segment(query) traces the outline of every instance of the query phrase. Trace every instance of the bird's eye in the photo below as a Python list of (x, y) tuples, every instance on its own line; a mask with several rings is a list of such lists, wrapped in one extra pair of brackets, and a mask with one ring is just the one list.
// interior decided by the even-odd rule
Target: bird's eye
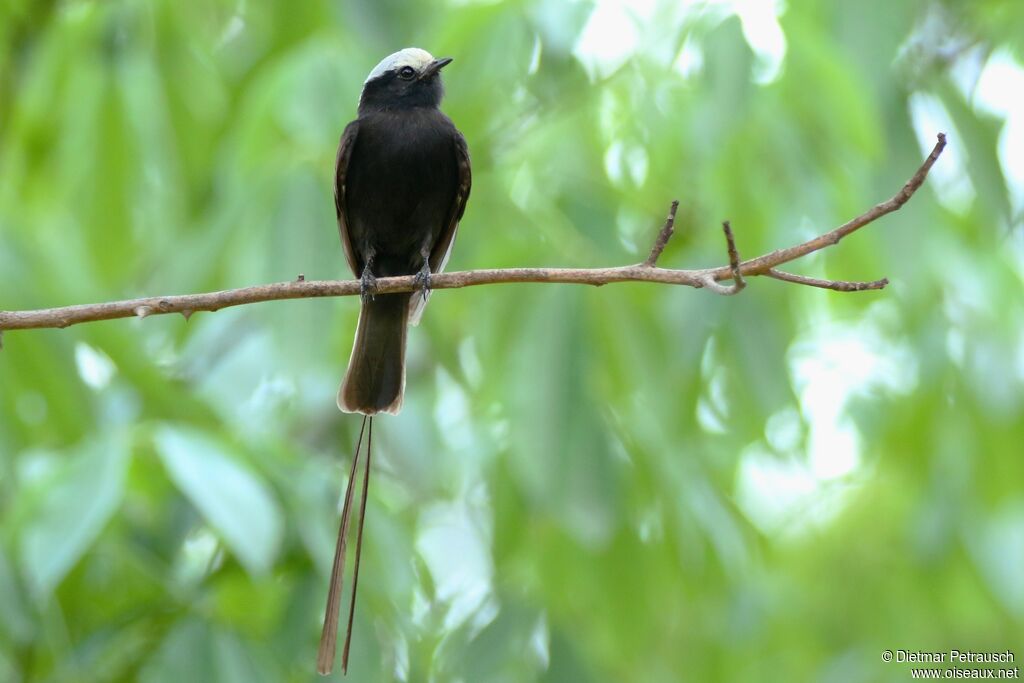
[(399, 70), (398, 75), (403, 79), (408, 80), (413, 78), (416, 72), (413, 68), (409, 66), (405, 66)]

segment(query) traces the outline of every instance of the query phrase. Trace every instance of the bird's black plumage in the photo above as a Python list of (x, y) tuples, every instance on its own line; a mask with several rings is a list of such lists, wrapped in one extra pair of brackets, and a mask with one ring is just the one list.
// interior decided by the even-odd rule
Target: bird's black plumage
[(341, 410), (371, 415), (381, 412), (399, 412), (404, 388), (404, 352), (408, 320), (418, 316), (426, 297), (410, 293), (373, 295), (372, 287), (375, 277), (419, 274), (426, 289), (430, 275), (443, 269), (470, 191), (471, 173), (466, 141), (449, 118), (438, 109), (443, 93), (439, 71), (450, 59), (433, 60), (424, 51), (404, 50), (384, 60), (365, 83), (356, 120), (346, 127), (339, 146), (336, 168), (335, 199), (341, 237), (349, 265), (356, 276), (363, 279), (365, 294), (350, 362), (337, 399)]

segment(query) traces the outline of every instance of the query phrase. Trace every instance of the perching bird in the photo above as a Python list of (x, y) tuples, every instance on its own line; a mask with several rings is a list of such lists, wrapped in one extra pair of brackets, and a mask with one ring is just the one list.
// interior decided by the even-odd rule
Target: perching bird
[[(471, 168), (466, 141), (449, 118), (439, 110), (443, 89), (439, 71), (452, 59), (435, 59), (423, 49), (407, 48), (385, 57), (369, 74), (362, 88), (357, 119), (344, 128), (336, 158), (335, 201), (342, 244), (352, 272), (361, 279), (362, 299), (360, 315), (350, 361), (336, 401), (341, 410), (370, 416), (361, 505), (365, 513), (372, 442), (372, 416), (381, 412), (398, 413), (402, 404), (405, 379), (404, 362), (407, 326), (418, 321), (429, 292), (431, 274), (440, 272), (446, 264), (471, 188)], [(367, 418), (365, 416), (345, 496), (318, 662), (318, 671), (326, 675), (333, 666), (338, 614), (356, 467)], [(374, 294), (376, 277), (417, 275), (422, 292)], [(348, 630), (342, 661), (346, 670), (359, 566), (363, 517), (360, 513)]]
[(337, 154), (335, 196), (341, 238), (352, 272), (362, 280), (364, 297), (350, 363), (337, 398), (341, 410), (371, 415), (381, 412), (396, 413), (401, 409), (404, 385), (404, 360), (407, 320), (414, 321), (423, 304), (412, 303), (413, 293), (372, 295), (376, 277), (419, 274), (424, 289), (429, 288), (429, 275), (443, 269), (470, 191), (471, 175), (467, 144), (450, 119), (438, 109), (443, 92), (439, 70), (450, 62), (451, 58), (435, 59), (424, 50), (409, 47), (385, 58), (371, 71), (364, 84), (356, 119), (345, 128)]

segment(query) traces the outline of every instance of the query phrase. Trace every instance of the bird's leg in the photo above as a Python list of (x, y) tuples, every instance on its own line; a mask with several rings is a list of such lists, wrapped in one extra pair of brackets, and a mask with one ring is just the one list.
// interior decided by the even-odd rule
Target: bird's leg
[(419, 290), (424, 301), (428, 299), (431, 287), (431, 280), (432, 274), (430, 269), (429, 258), (430, 252), (429, 248), (425, 247), (421, 251), (421, 255), (423, 259), (423, 265), (417, 273), (415, 278), (416, 286)]
[(377, 289), (376, 278), (371, 271), (374, 259), (374, 255), (372, 252), (368, 254), (360, 279), (360, 292), (361, 300), (365, 303), (372, 300)]

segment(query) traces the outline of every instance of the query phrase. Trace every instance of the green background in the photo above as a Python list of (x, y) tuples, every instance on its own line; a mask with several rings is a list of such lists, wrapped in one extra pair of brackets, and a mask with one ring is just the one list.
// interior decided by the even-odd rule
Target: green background
[[(742, 255), (753, 256), (824, 231), (895, 193), (942, 128), (951, 141), (927, 186), (901, 211), (791, 268), (820, 278), (893, 280), (885, 291), (840, 294), (758, 278), (737, 298), (663, 285), (503, 285), (437, 292), (409, 347), (408, 393), (402, 415), (379, 420), (350, 677), (353, 681), (907, 681), (910, 665), (882, 662), (882, 650), (1009, 650), (1024, 658), (1024, 251), (1020, 197), (998, 152), (1006, 116), (980, 105), (972, 87), (990, 59), (1024, 61), (1024, 2), (790, 1), (779, 19), (787, 51), (775, 65), (728, 3), (601, 3), (623, 35), (580, 49), (596, 6), (586, 2), (69, 1), (5, 0), (0, 6), (0, 309), (22, 309), (244, 286), (279, 280), (349, 278), (334, 224), (330, 183), (336, 143), (368, 72), (384, 54), (412, 44), (451, 57), (444, 108), (467, 136), (475, 184), (449, 270), (532, 265), (589, 267), (633, 263), (643, 259), (673, 197), (681, 199), (679, 230), (661, 265), (696, 268), (725, 262), (719, 221), (731, 218)], [(333, 401), (354, 333), (356, 298), (272, 302), (221, 311), (6, 333), (0, 367), (0, 681), (312, 681), (340, 495), (359, 420), (339, 413)]]

